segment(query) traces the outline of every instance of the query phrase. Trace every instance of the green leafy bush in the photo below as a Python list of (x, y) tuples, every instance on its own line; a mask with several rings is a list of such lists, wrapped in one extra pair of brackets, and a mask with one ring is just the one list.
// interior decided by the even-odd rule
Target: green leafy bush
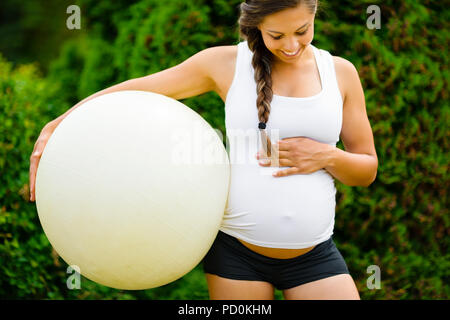
[[(448, 84), (448, 27), (449, 15), (443, 2), (408, 0), (398, 1), (321, 1), (322, 7), (316, 18), (314, 45), (352, 62), (358, 70), (364, 89), (368, 116), (372, 127), (379, 163), (377, 179), (368, 188), (347, 186), (337, 181), (335, 240), (347, 263), (363, 299), (449, 299), (449, 219), (447, 191), (449, 187), (447, 129), (449, 125)], [(119, 82), (153, 73), (177, 64), (204, 48), (219, 45), (231, 45), (240, 42), (237, 31), (238, 1), (210, 0), (174, 0), (169, 3), (155, 0), (101, 2), (90, 0), (78, 1), (81, 7), (86, 29), (84, 35), (65, 43), (57, 60), (51, 65), (50, 73), (42, 78), (30, 64), (14, 69), (3, 59), (0, 63), (0, 168), (1, 172), (0, 183), (0, 297), (25, 298), (144, 299), (208, 299), (206, 282), (199, 265), (184, 277), (163, 287), (141, 291), (122, 291), (104, 287), (82, 278), (82, 290), (68, 290), (66, 286), (66, 265), (60, 258), (55, 257), (38, 221), (34, 204), (27, 203), (29, 155), (43, 125), (66, 111), (69, 107), (91, 94)], [(213, 127), (225, 132), (223, 103), (217, 94), (210, 93), (182, 101), (203, 116)], [(382, 12), (381, 29), (369, 30), (366, 25), (368, 5), (377, 4)], [(372, 290), (367, 288), (367, 267), (377, 265), (381, 270), (381, 288)], [(345, 149), (340, 141), (338, 147)]]
[(57, 272), (52, 260), (51, 249), (46, 237), (43, 233), (33, 204), (28, 203), (28, 177), (29, 157), (36, 138), (36, 134), (46, 123), (52, 119), (56, 109), (62, 110), (68, 107), (54, 95), (58, 89), (53, 85), (40, 78), (34, 65), (25, 65), (13, 70), (11, 65), (0, 55), (0, 185), (0, 296), (10, 298), (45, 297), (53, 292), (59, 292)]

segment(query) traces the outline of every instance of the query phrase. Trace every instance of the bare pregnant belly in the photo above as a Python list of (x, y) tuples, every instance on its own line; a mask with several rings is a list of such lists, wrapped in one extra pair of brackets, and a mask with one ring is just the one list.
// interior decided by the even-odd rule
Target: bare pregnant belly
[(283, 259), (288, 259), (300, 256), (312, 250), (316, 246), (308, 247), (310, 248), (294, 249), (272, 248), (264, 247), (251, 244), (240, 239), (238, 239), (242, 244), (251, 250), (262, 255), (272, 258)]

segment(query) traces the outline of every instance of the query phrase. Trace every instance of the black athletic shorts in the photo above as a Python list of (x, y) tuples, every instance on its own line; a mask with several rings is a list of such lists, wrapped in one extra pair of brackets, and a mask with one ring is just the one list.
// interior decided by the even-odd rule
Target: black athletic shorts
[(276, 289), (281, 290), (287, 289), (310, 282), (336, 275), (349, 273), (346, 263), (331, 237), (327, 240), (317, 245), (310, 251), (297, 257), (286, 259), (271, 258), (255, 252), (242, 244), (238, 239), (223, 232), (220, 230), (212, 246), (202, 261), (204, 272), (231, 279), (265, 281), (273, 284)]

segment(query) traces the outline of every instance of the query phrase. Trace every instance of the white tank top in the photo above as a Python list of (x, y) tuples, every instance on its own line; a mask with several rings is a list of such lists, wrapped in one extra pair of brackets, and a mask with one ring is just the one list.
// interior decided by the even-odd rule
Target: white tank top
[[(329, 239), (333, 233), (335, 213), (335, 200), (336, 190), (333, 178), (326, 170), (322, 169), (310, 174), (298, 174), (274, 178), (271, 172), (283, 170), (289, 167), (261, 167), (254, 155), (261, 149), (261, 144), (258, 126), (259, 120), (256, 105), (256, 83), (254, 79), (254, 72), (251, 62), (253, 54), (245, 41), (238, 44), (235, 74), (226, 97), (225, 108), (225, 122), (228, 141), (227, 146), (231, 167), (229, 197), (220, 230), (223, 232), (252, 244), (265, 247), (294, 249), (311, 247)], [(271, 104), (271, 110), (266, 127), (267, 133), (273, 143), (284, 138), (302, 136), (335, 146), (339, 139), (342, 123), (342, 113), (343, 101), (338, 85), (332, 57), (329, 52), (315, 47), (311, 45), (320, 76), (322, 90), (316, 95), (302, 98), (274, 95)]]

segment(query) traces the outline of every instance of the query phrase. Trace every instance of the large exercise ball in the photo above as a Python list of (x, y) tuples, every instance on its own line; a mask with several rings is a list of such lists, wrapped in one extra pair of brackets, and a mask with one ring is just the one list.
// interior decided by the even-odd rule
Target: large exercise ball
[(228, 194), (230, 173), (228, 156), (219, 134), (197, 113), (177, 100), (155, 93), (140, 91), (120, 91), (99, 96), (84, 103), (73, 111), (59, 124), (49, 140), (41, 157), (36, 178), (36, 202), (39, 218), (45, 233), (54, 249), (68, 264), (77, 266), (83, 276), (100, 284), (119, 289), (139, 290), (152, 288), (167, 284), (180, 278), (199, 264), (210, 248), (218, 232), (226, 205)]

